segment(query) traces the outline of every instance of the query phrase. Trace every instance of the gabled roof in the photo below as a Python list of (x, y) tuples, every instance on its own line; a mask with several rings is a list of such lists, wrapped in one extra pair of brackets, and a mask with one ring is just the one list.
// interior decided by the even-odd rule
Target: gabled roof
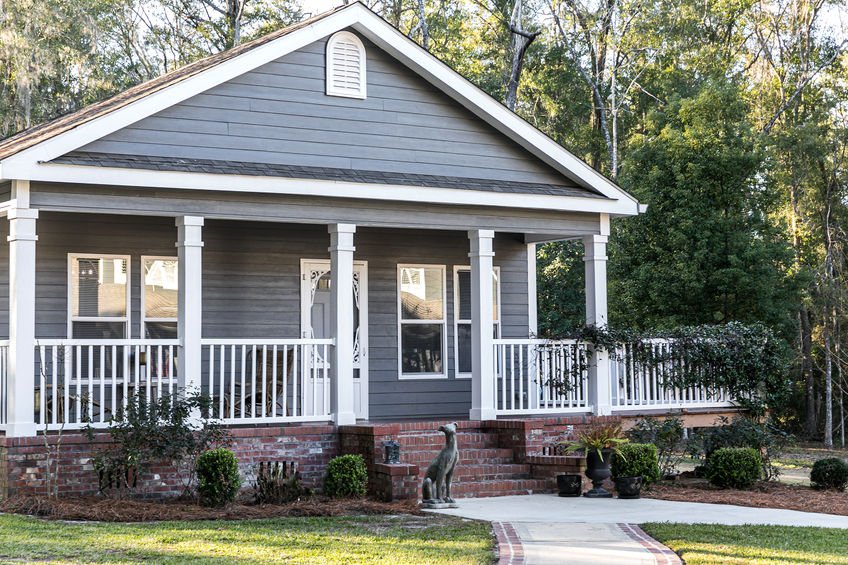
[(273, 32), (225, 51), (209, 56), (137, 85), (106, 99), (13, 135), (0, 141), (0, 160), (13, 155), (74, 128), (128, 105), (140, 99), (194, 76), (223, 62), (238, 57), (246, 52), (273, 41), (297, 30), (303, 28), (344, 8), (344, 6), (305, 20), (299, 23)]
[[(195, 189), (222, 185), (221, 180), (209, 177), (228, 173), (207, 173), (193, 169), (168, 175), (162, 171), (129, 170), (113, 163), (73, 163), (61, 158), (96, 140), (340, 30), (352, 28), (497, 130), (582, 188), (602, 196), (598, 198), (593, 194), (514, 194), (513, 198), (499, 197), (493, 205), (607, 213), (614, 216), (638, 214), (641, 206), (634, 198), (527, 122), (482, 91), (359, 2), (355, 2), (209, 57), (137, 86), (106, 100), (0, 141), (0, 179), (13, 179), (101, 183)], [(304, 185), (296, 179), (283, 179), (272, 188), (281, 193), (300, 193)], [(370, 179), (368, 197), (396, 199), (396, 195), (379, 189), (379, 182)], [(449, 198), (444, 202), (451, 203), (449, 192), (431, 193), (428, 198)], [(363, 178), (343, 182), (363, 184)], [(397, 182), (384, 181), (388, 185), (397, 187)]]

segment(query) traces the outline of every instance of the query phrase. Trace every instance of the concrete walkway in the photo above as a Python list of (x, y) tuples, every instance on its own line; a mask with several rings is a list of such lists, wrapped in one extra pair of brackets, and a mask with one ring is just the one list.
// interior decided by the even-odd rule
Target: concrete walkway
[(734, 525), (750, 524), (829, 527), (848, 529), (848, 516), (842, 516), (777, 509), (754, 508), (730, 505), (679, 502), (650, 499), (625, 500), (613, 499), (561, 498), (552, 494), (472, 499), (459, 499), (459, 508), (438, 511), (447, 514), (489, 521), (556, 523), (624, 523), (639, 524), (648, 522), (703, 523)]
[(460, 508), (435, 511), (445, 514), (494, 522), (504, 565), (672, 565), (681, 561), (669, 549), (644, 534), (635, 524), (654, 522), (811, 526), (848, 529), (848, 517), (788, 510), (755, 508), (727, 505), (679, 502), (649, 499), (627, 500), (613, 499), (560, 498), (554, 494), (458, 500)]

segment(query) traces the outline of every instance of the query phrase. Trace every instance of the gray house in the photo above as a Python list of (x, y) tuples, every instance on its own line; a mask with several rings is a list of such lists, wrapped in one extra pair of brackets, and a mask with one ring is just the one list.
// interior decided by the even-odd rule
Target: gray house
[(545, 363), (540, 362), (536, 332), (535, 244), (546, 241), (580, 239), (585, 243), (587, 322), (606, 322), (606, 245), (611, 218), (639, 214), (639, 202), (357, 2), (182, 68), (116, 96), (0, 142), (0, 201), (8, 222), (8, 277), (2, 273), (1, 329), (9, 338), (0, 344), (0, 424), (7, 437), (32, 436), (38, 429), (78, 428), (88, 419), (101, 426), (132, 393), (154, 396), (186, 386), (211, 395), (213, 415), (231, 424), (335, 422), (461, 417), (484, 421), (506, 416), (579, 413), (607, 414), (635, 406), (710, 406), (727, 400), (699, 392), (680, 393), (616, 374), (616, 367), (599, 354), (574, 388), (565, 394), (544, 385), (546, 372), (557, 363), (576, 363), (586, 351), (578, 342), (544, 343)]

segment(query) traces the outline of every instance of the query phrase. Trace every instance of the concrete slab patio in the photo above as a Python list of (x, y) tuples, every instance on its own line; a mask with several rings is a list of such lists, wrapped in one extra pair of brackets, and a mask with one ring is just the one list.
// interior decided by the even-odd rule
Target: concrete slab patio
[(612, 499), (562, 498), (552, 494), (533, 495), (459, 500), (459, 508), (439, 511), (446, 514), (489, 521), (555, 523), (623, 523), (638, 524), (648, 522), (705, 523), (733, 525), (754, 524), (770, 525), (812, 526), (848, 529), (848, 516), (842, 516), (777, 509), (768, 509), (716, 504), (693, 503), (646, 499), (628, 500)]

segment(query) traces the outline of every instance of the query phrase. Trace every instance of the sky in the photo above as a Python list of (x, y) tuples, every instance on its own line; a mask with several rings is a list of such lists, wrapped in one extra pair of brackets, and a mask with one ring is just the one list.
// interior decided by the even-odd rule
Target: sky
[(316, 15), (343, 4), (343, 0), (299, 0), (299, 4), (303, 7), (304, 11), (312, 15)]

